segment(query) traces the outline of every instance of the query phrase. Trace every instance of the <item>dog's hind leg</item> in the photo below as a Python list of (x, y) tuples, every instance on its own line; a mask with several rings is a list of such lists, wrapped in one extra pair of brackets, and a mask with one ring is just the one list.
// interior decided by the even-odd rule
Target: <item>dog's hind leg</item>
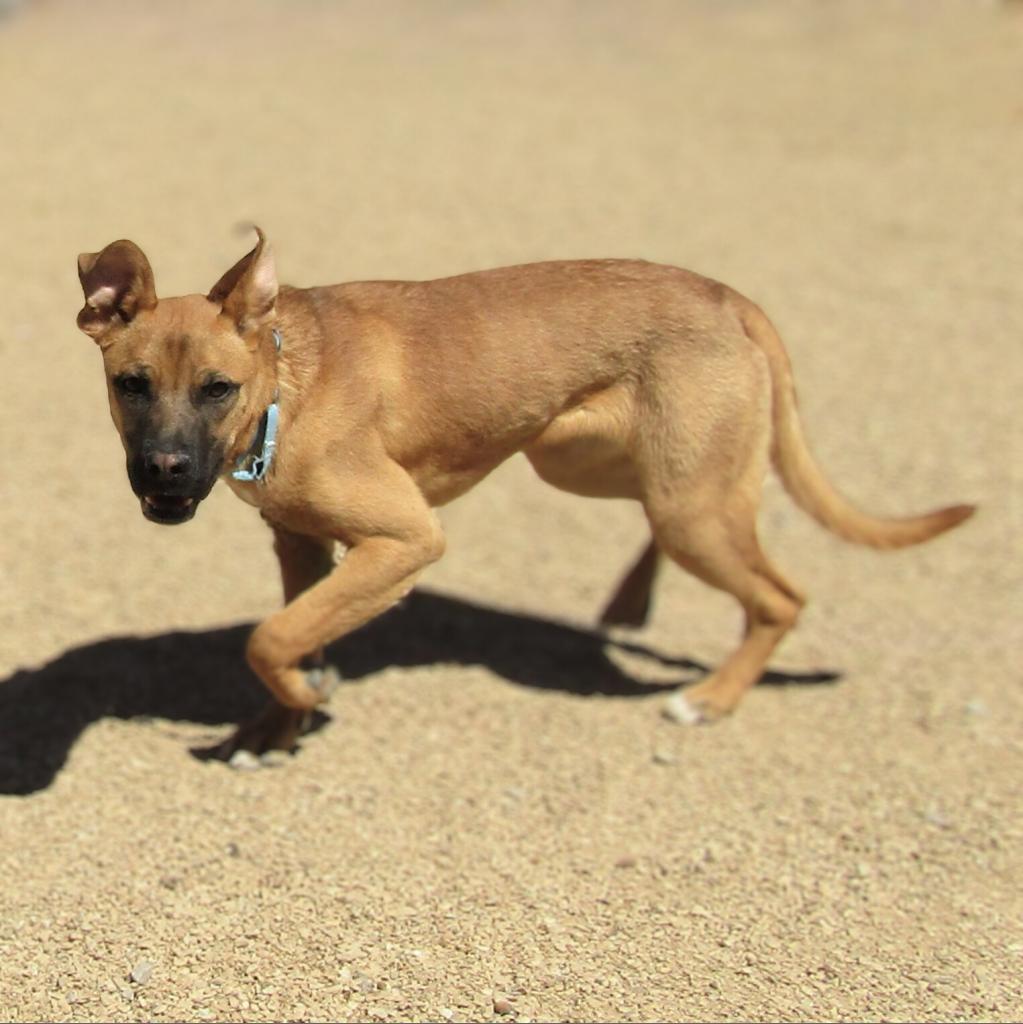
[(609, 626), (615, 625), (637, 628), (647, 622), (652, 602), (652, 588), (662, 560), (656, 542), (650, 541), (634, 564), (621, 580), (615, 592), (606, 605), (600, 617), (600, 625)]
[[(271, 750), (292, 751), (299, 738), (310, 728), (313, 712), (284, 706), (276, 700), (272, 700), (260, 714), (241, 725), (220, 748), (220, 756), (230, 760), (239, 749), (258, 755)], [(286, 604), (330, 573), (334, 566), (334, 541), (328, 538), (317, 538), (296, 534), (271, 523), (274, 533), (274, 549), (279, 562)], [(303, 658), (302, 667), (322, 690), (337, 680), (333, 670), (325, 666), (323, 652), (321, 648)]]
[(736, 597), (745, 612), (744, 636), (738, 648), (708, 678), (671, 696), (665, 710), (670, 718), (689, 724), (713, 720), (733, 711), (749, 688), (760, 679), (770, 655), (787, 632), (795, 625), (803, 602), (802, 596), (772, 567), (760, 549), (755, 530), (755, 509), (743, 501), (735, 501), (710, 513), (682, 520), (674, 518), (661, 507), (648, 508), (657, 541), (673, 561), (705, 582)]
[(720, 343), (711, 338), (704, 343), (714, 357), (699, 374), (691, 366), (686, 376), (674, 375), (675, 395), (664, 390), (663, 377), (654, 379), (644, 405), (651, 414), (637, 446), (644, 482), (643, 503), (657, 546), (678, 565), (710, 585), (735, 596), (745, 613), (742, 643), (709, 677), (673, 695), (666, 710), (670, 717), (689, 723), (713, 720), (731, 712), (762, 675), (773, 651), (797, 620), (805, 599), (764, 556), (757, 537), (756, 518), (770, 451), (770, 391), (766, 360), (738, 335), (726, 334)]

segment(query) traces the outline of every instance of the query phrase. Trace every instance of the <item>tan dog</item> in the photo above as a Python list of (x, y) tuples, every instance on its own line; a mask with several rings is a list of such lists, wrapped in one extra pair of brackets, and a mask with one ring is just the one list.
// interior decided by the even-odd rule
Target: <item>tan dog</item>
[[(883, 520), (856, 511), (831, 487), (811, 458), (801, 432), (789, 362), (779, 337), (759, 307), (724, 285), (674, 267), (619, 260), (538, 263), (425, 282), (369, 282), (305, 289), (279, 287), (270, 249), (260, 231), (258, 244), (207, 294), (157, 300), (150, 263), (134, 242), (120, 241), (78, 259), (85, 303), (77, 322), (102, 348), (112, 414), (127, 451), (129, 476), (147, 517), (166, 524), (188, 520), (220, 475), (273, 526), (287, 605), (253, 630), (247, 660), (277, 700), (257, 722), (242, 728), (229, 746), (254, 750), (292, 747), (307, 711), (326, 699), (328, 676), (305, 660), (399, 601), (446, 546), (434, 508), (462, 495), (514, 452), (523, 451), (543, 480), (578, 495), (638, 499), (646, 512), (654, 539), (608, 606), (605, 622), (642, 622), (660, 551), (707, 583), (735, 595), (747, 615), (742, 644), (712, 675), (670, 699), (673, 716), (693, 723), (730, 713), (762, 673), (773, 649), (795, 623), (805, 598), (768, 560), (758, 545), (755, 519), (769, 457), (794, 500), (821, 524), (845, 539), (882, 549), (923, 542), (965, 520), (973, 507), (960, 505), (914, 518)], [(336, 541), (348, 548), (339, 564), (333, 558)]]

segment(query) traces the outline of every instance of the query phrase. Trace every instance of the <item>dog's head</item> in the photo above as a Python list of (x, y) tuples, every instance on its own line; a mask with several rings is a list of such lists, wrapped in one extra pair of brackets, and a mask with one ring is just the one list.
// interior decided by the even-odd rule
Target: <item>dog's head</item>
[(273, 258), (263, 233), (257, 227), (258, 244), (217, 282), (208, 294), (157, 300), (151, 263), (139, 247), (127, 239), (113, 242), (98, 253), (80, 255), (77, 262), (85, 303), (77, 318), (78, 327), (97, 342), (103, 353), (111, 412), (126, 452), (129, 479), (148, 520), (172, 525), (190, 520), (220, 475), (248, 450), (261, 415), (274, 395), (276, 349), (271, 334), (278, 288)]

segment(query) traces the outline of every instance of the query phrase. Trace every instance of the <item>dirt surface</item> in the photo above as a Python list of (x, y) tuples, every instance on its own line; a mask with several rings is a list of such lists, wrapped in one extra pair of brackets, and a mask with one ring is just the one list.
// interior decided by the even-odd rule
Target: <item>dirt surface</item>
[[(4, 396), (0, 408), (0, 1018), (13, 1021), (556, 1020), (1019, 1020), (1023, 1013), (1021, 590), (1023, 325), (1023, 9), (1012, 3), (522, 2), (153, 4), (40, 0), (0, 19), (0, 350)], [(282, 279), (301, 285), (370, 277), (425, 277), (544, 257), (639, 256), (680, 264), (727, 281), (763, 304), (788, 339), (813, 447), (832, 479), (866, 508), (891, 514), (974, 500), (983, 511), (963, 529), (922, 548), (886, 556), (843, 545), (817, 528), (770, 481), (762, 521), (766, 549), (812, 596), (803, 620), (736, 717), (710, 728), (684, 729), (660, 718), (666, 688), (697, 677), (732, 648), (739, 619), (732, 602), (673, 570), (662, 579), (651, 624), (607, 641), (592, 626), (615, 580), (646, 539), (636, 508), (574, 498), (543, 487), (517, 458), (444, 513), (450, 551), (409, 601), (332, 652), (348, 678), (320, 727), (285, 766), (241, 773), (199, 756), (263, 701), (240, 659), (247, 630), (280, 601), (275, 563), (262, 522), (223, 488), (180, 530), (145, 523), (127, 483), (94, 345), (76, 331), (75, 255), (128, 235), (148, 250), (162, 295), (205, 290), (250, 243), (233, 229), (256, 219), (275, 242)]]

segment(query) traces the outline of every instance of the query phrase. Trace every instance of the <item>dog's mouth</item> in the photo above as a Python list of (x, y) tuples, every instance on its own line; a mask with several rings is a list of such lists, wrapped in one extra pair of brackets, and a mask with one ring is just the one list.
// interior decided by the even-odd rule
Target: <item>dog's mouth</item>
[(141, 497), (141, 504), (143, 515), (151, 521), (168, 525), (183, 523), (191, 519), (194, 515), (199, 501), (193, 497), (159, 494), (151, 494)]

